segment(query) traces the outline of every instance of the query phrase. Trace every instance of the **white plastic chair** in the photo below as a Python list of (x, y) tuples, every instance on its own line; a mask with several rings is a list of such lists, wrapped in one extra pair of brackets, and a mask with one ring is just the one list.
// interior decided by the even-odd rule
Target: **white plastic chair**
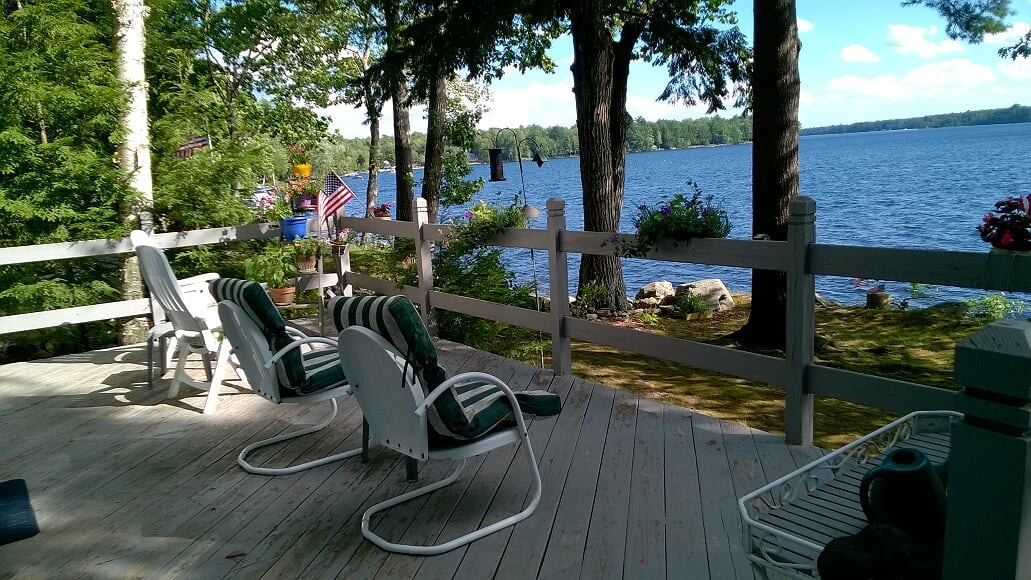
[[(347, 371), (349, 382), (375, 438), (386, 446), (407, 456), (419, 460), (449, 459), (457, 463), (455, 470), (442, 480), (373, 505), (363, 515), (361, 527), (363, 536), (385, 550), (416, 555), (434, 555), (452, 550), (519, 522), (531, 515), (539, 503), (542, 486), (539, 472), (517, 398), (510, 388), (500, 379), (484, 373), (463, 373), (446, 380), (425, 397), (422, 386), (403, 356), (377, 332), (361, 326), (351, 326), (344, 329), (339, 336), (340, 361)], [(460, 537), (435, 545), (409, 545), (390, 542), (369, 529), (371, 517), (381, 511), (442, 488), (456, 481), (465, 466), (466, 459), (512, 443), (524, 445), (533, 477), (532, 499), (526, 509)], [(469, 441), (445, 445), (436, 445), (430, 440), (427, 410), (434, 401), (454, 385), (467, 382), (477, 382), (501, 387), (514, 411), (515, 427), (496, 429)]]
[[(148, 332), (147, 348), (148, 362), (148, 386), (153, 388), (155, 357), (155, 346), (159, 355), (159, 376), (163, 376), (171, 364), (173, 351), (177, 348), (178, 344), (175, 338), (175, 329), (164, 313), (159, 303), (152, 296), (150, 300), (152, 317), (155, 323)], [(204, 312), (203, 317), (210, 326), (218, 326), (217, 305), (208, 290), (208, 282), (219, 277), (218, 273), (206, 273), (186, 278), (178, 279), (178, 283), (191, 310)]]
[[(258, 449), (316, 432), (328, 426), (337, 415), (338, 407), (336, 399), (351, 394), (351, 389), (340, 367), (335, 340), (322, 337), (308, 337), (296, 329), (284, 325), (271, 300), (256, 283), (223, 278), (212, 284), (227, 341), (254, 391), (274, 404), (287, 403), (312, 404), (329, 400), (332, 408), (330, 414), (318, 424), (247, 445), (238, 456), (238, 464), (247, 472), (265, 475), (286, 475), (363, 454), (367, 447), (368, 430), (364, 429), (362, 447), (303, 463), (277, 468), (251, 465), (247, 455)], [(289, 374), (282, 367), (288, 364), (300, 365), (296, 370), (315, 391), (307, 394), (299, 394), (296, 389), (302, 385), (288, 383)], [(275, 351), (270, 345), (277, 341), (269, 335), (280, 331), (287, 333), (280, 340), (286, 344)], [(319, 344), (333, 348), (312, 349), (298, 357), (294, 351), (300, 352), (302, 346)], [(254, 286), (249, 292), (246, 286)]]
[[(217, 406), (220, 389), (227, 367), (235, 366), (230, 358), (229, 345), (214, 337), (213, 331), (220, 331), (217, 310), (213, 312), (202, 305), (206, 302), (214, 302), (209, 293), (196, 289), (196, 278), (188, 294), (183, 290), (162, 250), (153, 244), (145, 232), (138, 230), (131, 232), (130, 237), (139, 260), (141, 273), (153, 299), (160, 307), (171, 328), (170, 334), (166, 325), (159, 323), (152, 328), (148, 340), (148, 350), (155, 338), (172, 337), (178, 345), (178, 358), (167, 396), (175, 399), (178, 395), (181, 382), (208, 392), (203, 411), (206, 415), (213, 413)], [(190, 354), (199, 354), (205, 370), (206, 381), (199, 381), (190, 377), (186, 371), (186, 363)], [(216, 357), (215, 369), (211, 368), (211, 357)]]

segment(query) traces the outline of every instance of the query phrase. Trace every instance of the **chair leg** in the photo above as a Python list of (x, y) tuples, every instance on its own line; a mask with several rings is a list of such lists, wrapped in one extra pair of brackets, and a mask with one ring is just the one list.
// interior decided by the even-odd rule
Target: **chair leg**
[(363, 514), (361, 527), (363, 536), (380, 547), (388, 551), (416, 555), (432, 555), (444, 553), (484, 537), (506, 527), (513, 525), (529, 517), (539, 504), (542, 490), (542, 485), (539, 470), (530, 443), (524, 432), (522, 439), (533, 477), (532, 499), (522, 511), (501, 520), (449, 541), (437, 545), (425, 546), (398, 544), (390, 542), (371, 531), (369, 526), (371, 517), (381, 511), (445, 487), (457, 479), (465, 465), (465, 459), (459, 460), (458, 465), (454, 472), (442, 480), (376, 504), (370, 508)]
[(362, 434), (362, 450), (361, 457), (362, 463), (369, 463), (369, 451), (368, 453), (370, 438), (370, 428), (367, 419), (363, 417)]
[(413, 483), (418, 481), (418, 463), (416, 459), (411, 457), (406, 457), (406, 462), (405, 466), (406, 470), (406, 481), (409, 483)]
[(179, 343), (178, 361), (168, 390), (167, 398), (176, 398), (179, 393), (179, 387), (182, 379), (186, 374), (185, 366), (189, 353), (189, 346), (186, 340), (181, 340)]
[[(153, 388), (154, 378), (154, 347), (155, 349), (154, 341), (155, 341), (154, 337), (148, 337), (147, 344), (147, 372), (148, 388)], [(161, 352), (162, 357), (165, 356)]]
[(229, 366), (230, 348), (228, 341), (223, 340), (219, 347), (216, 365), (210, 383), (203, 412), (205, 414), (213, 414), (218, 403), (218, 398), (227, 367)]
[(338, 405), (335, 399), (330, 399), (332, 410), (328, 417), (318, 424), (301, 430), (288, 433), (250, 444), (243, 449), (237, 459), (238, 464), (246, 471), (257, 474), (266, 475), (283, 475), (295, 473), (337, 461), (357, 456), (362, 453), (362, 448), (358, 448), (319, 459), (291, 466), (279, 468), (257, 467), (247, 462), (247, 455), (258, 449), (318, 431), (326, 427), (336, 417)]

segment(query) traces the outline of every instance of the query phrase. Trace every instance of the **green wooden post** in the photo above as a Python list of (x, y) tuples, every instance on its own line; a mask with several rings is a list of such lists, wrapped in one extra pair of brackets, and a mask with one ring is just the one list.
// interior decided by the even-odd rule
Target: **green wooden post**
[(791, 201), (789, 206), (790, 216), (788, 230), (789, 254), (786, 276), (787, 281), (786, 306), (786, 358), (790, 368), (788, 382), (785, 388), (785, 439), (789, 444), (802, 445), (811, 445), (813, 441), (814, 397), (808, 392), (806, 377), (808, 369), (813, 363), (815, 324), (815, 277), (807, 269), (808, 248), (816, 241), (815, 222), (816, 202), (807, 196), (799, 196)]
[(571, 341), (564, 328), (564, 318), (569, 315), (568, 258), (566, 252), (560, 249), (562, 231), (567, 227), (564, 212), (564, 200), (557, 198), (550, 198), (547, 202), (549, 273), (549, 283), (550, 305), (552, 316), (552, 348), (553, 370), (560, 375), (571, 375)]
[(1031, 321), (1004, 320), (993, 323), (957, 344), (955, 358), (955, 377), (965, 388), (956, 398), (956, 410), (965, 413), (964, 420), (953, 425), (948, 471), (947, 520), (943, 579), (992, 578), (1031, 578)]

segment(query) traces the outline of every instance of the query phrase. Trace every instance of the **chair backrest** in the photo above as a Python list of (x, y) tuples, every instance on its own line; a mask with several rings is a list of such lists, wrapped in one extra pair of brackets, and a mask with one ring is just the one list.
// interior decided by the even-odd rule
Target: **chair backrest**
[(266, 362), (273, 356), (273, 351), (269, 346), (267, 338), (254, 321), (239, 304), (227, 300), (218, 302), (218, 310), (225, 336), (232, 347), (239, 364), (243, 369), (248, 382), (253, 390), (270, 401), (277, 404), (282, 401), (276, 369), (264, 366)]
[(136, 229), (130, 236), (138, 259), (142, 276), (153, 298), (160, 306), (166, 317), (176, 329), (191, 332), (200, 332), (208, 329), (201, 312), (194, 312), (185, 298), (176, 278), (163, 251), (152, 244), (145, 232)]
[[(287, 333), (285, 322), (269, 296), (257, 282), (228, 278), (220, 278), (209, 283), (210, 292), (219, 303), (219, 312), (221, 318), (223, 302), (228, 302), (237, 307), (245, 321), (235, 321), (236, 326), (246, 330), (246, 335), (235, 340), (226, 325), (226, 319), (222, 321), (224, 331), (242, 364), (243, 358), (253, 358), (255, 364), (263, 367), (274, 353), (294, 342)], [(274, 402), (280, 402), (281, 391), (287, 395), (295, 394), (308, 378), (299, 349), (291, 349), (275, 364), (272, 383), (266, 385), (264, 380), (258, 381), (258, 375), (252, 381), (250, 368), (244, 366), (245, 372), (254, 389)], [(255, 331), (260, 339), (261, 348), (255, 348), (253, 344)], [(267, 396), (263, 389), (277, 392), (274, 397)], [(271, 371), (266, 371), (261, 378)], [(263, 383), (258, 386), (255, 381)]]
[(406, 455), (420, 459), (428, 458), (429, 439), (426, 415), (419, 416), (414, 413), (424, 400), (423, 390), (410, 365), (405, 365), (405, 357), (377, 332), (361, 326), (350, 326), (340, 333), (338, 345), (341, 364), (345, 367), (351, 388), (376, 439)]

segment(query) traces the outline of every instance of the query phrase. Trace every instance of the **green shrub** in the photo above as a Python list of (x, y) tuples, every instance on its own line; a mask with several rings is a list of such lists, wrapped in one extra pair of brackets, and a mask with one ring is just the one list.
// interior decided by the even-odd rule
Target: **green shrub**
[(580, 318), (585, 318), (589, 311), (606, 305), (608, 296), (607, 288), (597, 280), (592, 280), (579, 287), (576, 300), (570, 304), (570, 315)]
[(964, 300), (964, 304), (967, 309), (966, 314), (970, 317), (981, 320), (994, 321), (1004, 318), (1009, 315), (1018, 316), (1024, 312), (1024, 301), (1007, 299), (1004, 292), (996, 294), (990, 294), (975, 298)]
[(676, 294), (675, 303), (677, 310), (681, 313), (686, 314), (702, 312), (707, 312), (711, 310), (709, 303), (701, 296), (689, 290)]
[(650, 312), (642, 312), (635, 315), (635, 319), (643, 324), (654, 325), (659, 322), (659, 317), (657, 314)]

